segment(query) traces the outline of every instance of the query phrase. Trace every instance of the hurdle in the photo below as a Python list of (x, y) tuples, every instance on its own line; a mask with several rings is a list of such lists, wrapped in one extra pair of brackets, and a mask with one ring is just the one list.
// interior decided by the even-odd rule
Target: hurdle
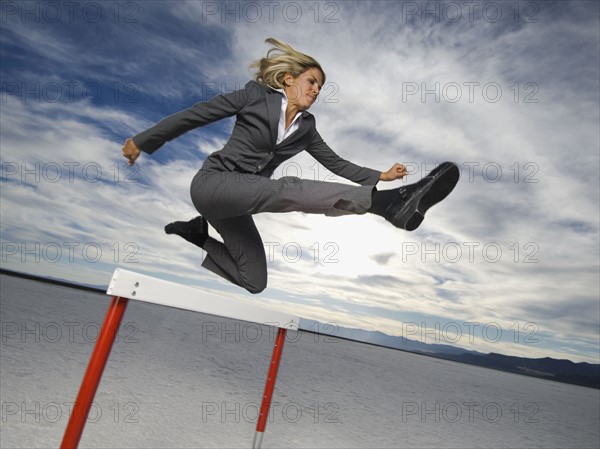
[(61, 449), (74, 449), (78, 447), (90, 409), (129, 300), (141, 301), (174, 308), (267, 325), (278, 328), (264, 390), (252, 448), (257, 449), (261, 447), (286, 335), (288, 329), (299, 330), (300, 317), (294, 315), (273, 310), (241, 300), (226, 298), (216, 301), (203, 298), (202, 290), (191, 286), (187, 286), (118, 268), (114, 272), (106, 293), (113, 297), (110, 304), (85, 373), (62, 440)]

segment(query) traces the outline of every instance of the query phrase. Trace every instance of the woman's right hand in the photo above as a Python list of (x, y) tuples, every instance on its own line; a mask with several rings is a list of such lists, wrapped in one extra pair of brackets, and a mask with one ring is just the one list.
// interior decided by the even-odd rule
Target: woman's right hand
[(134, 164), (136, 159), (140, 156), (140, 150), (130, 137), (126, 140), (122, 150), (122, 154), (128, 161), (128, 165), (130, 166)]

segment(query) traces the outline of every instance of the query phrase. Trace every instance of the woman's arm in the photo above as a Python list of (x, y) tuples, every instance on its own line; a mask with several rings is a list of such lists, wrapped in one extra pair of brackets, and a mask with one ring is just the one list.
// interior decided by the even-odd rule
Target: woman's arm
[(256, 87), (254, 82), (249, 82), (244, 89), (225, 94), (217, 95), (208, 101), (196, 103), (190, 108), (168, 116), (150, 128), (126, 140), (122, 153), (128, 159), (131, 166), (139, 155), (140, 150), (150, 154), (157, 150), (168, 141), (172, 140), (188, 131), (236, 114), (245, 106), (252, 91)]
[(386, 172), (377, 171), (370, 168), (359, 166), (342, 158), (331, 149), (323, 140), (316, 130), (311, 143), (305, 150), (314, 157), (319, 162), (329, 170), (335, 174), (362, 185), (376, 185), (379, 180), (386, 181), (390, 181), (401, 178), (407, 174), (406, 168), (402, 165), (397, 163)]

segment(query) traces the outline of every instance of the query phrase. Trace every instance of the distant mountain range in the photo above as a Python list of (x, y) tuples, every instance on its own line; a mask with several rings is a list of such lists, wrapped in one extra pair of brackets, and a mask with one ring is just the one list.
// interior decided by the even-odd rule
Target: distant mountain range
[[(331, 325), (324, 324), (317, 321), (302, 319), (301, 330), (305, 332), (317, 333), (343, 339), (401, 350), (439, 358), (494, 369), (561, 382), (600, 389), (600, 365), (583, 362), (575, 363), (569, 360), (560, 360), (547, 357), (536, 359), (510, 356), (493, 353), (486, 354), (450, 345), (436, 344), (428, 344), (398, 336), (391, 336), (381, 332), (339, 327), (332, 332)], [(3, 269), (0, 268), (0, 273), (15, 276), (91, 291), (106, 292), (106, 286), (78, 284), (68, 280), (37, 276)]]
[(569, 360), (560, 360), (547, 357), (536, 359), (511, 356), (493, 353), (486, 354), (449, 345), (437, 344), (428, 344), (398, 336), (391, 336), (381, 332), (339, 327), (333, 333), (330, 325), (303, 319), (301, 325), (303, 331), (314, 332), (339, 338), (392, 348), (458, 362), (556, 381), (600, 389), (600, 365), (585, 362), (575, 363)]

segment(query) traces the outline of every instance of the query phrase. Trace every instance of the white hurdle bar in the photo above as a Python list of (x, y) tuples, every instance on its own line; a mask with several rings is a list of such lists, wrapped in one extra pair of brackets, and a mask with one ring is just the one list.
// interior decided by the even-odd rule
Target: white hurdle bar
[(197, 288), (159, 279), (118, 268), (114, 273), (110, 284), (107, 290), (107, 294), (171, 307), (244, 321), (259, 323), (282, 328), (298, 330), (300, 317), (291, 314), (275, 311), (253, 303), (249, 301), (226, 298), (222, 298), (217, 301), (203, 297), (203, 291)]
[(112, 295), (112, 301), (106, 316), (87, 368), (61, 444), (61, 449), (77, 449), (98, 386), (129, 299), (244, 321), (254, 322), (279, 328), (275, 342), (256, 430), (253, 448), (260, 448), (266, 424), (287, 329), (298, 330), (301, 317), (292, 314), (275, 311), (247, 301), (225, 298), (216, 301), (203, 298), (202, 290), (130, 271), (117, 268), (114, 272), (107, 291), (107, 295)]

